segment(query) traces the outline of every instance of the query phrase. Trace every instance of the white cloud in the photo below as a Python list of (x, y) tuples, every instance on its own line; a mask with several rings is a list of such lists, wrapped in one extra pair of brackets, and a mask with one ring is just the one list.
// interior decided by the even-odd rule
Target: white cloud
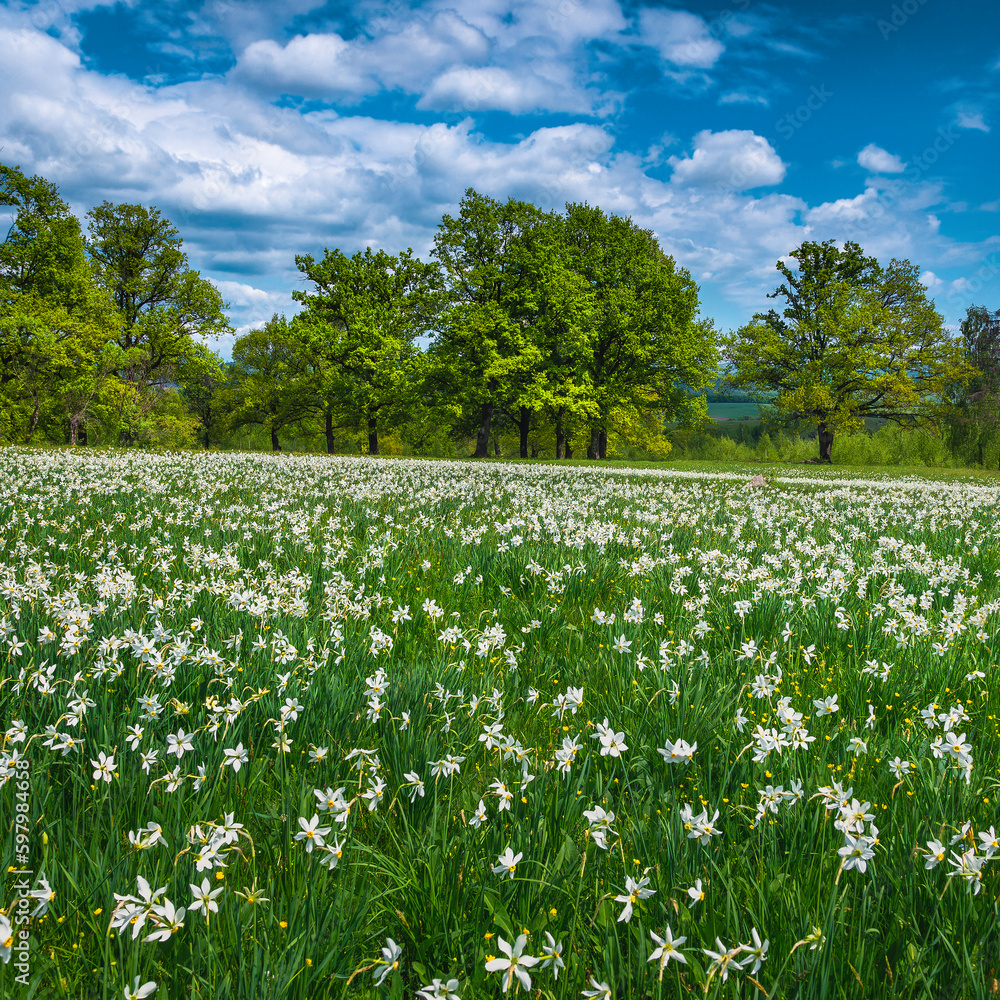
[(991, 127), (985, 123), (982, 112), (960, 111), (957, 120), (957, 124), (960, 128), (978, 130), (989, 133)]
[[(479, 134), (472, 119), (450, 124), (389, 121), (367, 116), (276, 108), (267, 93), (226, 80), (202, 80), (156, 89), (90, 71), (56, 39), (40, 31), (6, 31), (0, 14), (0, 61), (5, 73), (5, 99), (0, 105), (3, 158), (55, 181), (80, 215), (104, 198), (155, 204), (181, 231), (193, 265), (217, 282), (239, 327), (255, 326), (276, 311), (292, 311), (291, 289), (302, 286), (293, 255), (338, 247), (350, 254), (369, 243), (394, 252), (409, 246), (426, 256), (442, 213), (454, 212), (465, 188), (472, 186), (496, 198), (519, 197), (556, 210), (567, 201), (585, 201), (630, 218), (657, 233), (665, 249), (702, 281), (708, 311), (724, 326), (768, 305), (765, 295), (777, 283), (774, 261), (807, 239), (853, 238), (882, 259), (905, 255), (949, 283), (967, 266), (973, 272), (993, 246), (956, 243), (926, 223), (932, 214), (942, 218), (949, 207), (939, 186), (874, 176), (856, 197), (812, 205), (787, 193), (749, 194), (753, 188), (782, 182), (786, 166), (766, 140), (750, 131), (698, 132), (688, 153), (670, 158), (671, 180), (649, 175), (661, 159), (622, 151), (611, 130), (589, 121), (535, 129), (513, 140), (491, 141)], [(281, 72), (292, 73), (285, 45), (257, 50)], [(336, 66), (346, 50), (326, 33), (320, 40)], [(369, 63), (348, 66), (364, 87), (373, 78)], [(426, 32), (460, 31), (432, 19), (421, 24)], [(485, 37), (492, 15), (488, 10), (471, 29)], [(308, 70), (319, 80), (329, 67), (314, 59)], [(419, 72), (446, 73), (431, 58)], [(523, 22), (510, 30), (536, 30)], [(409, 68), (393, 66), (401, 80)]]
[(723, 44), (709, 32), (706, 22), (698, 15), (680, 10), (644, 9), (640, 17), (640, 35), (643, 43), (657, 49), (664, 59), (675, 66), (687, 68), (708, 69), (714, 66), (724, 50)]
[(671, 157), (669, 162), (674, 168), (673, 181), (681, 184), (713, 187), (723, 190), (743, 191), (756, 187), (780, 183), (785, 177), (785, 165), (766, 139), (748, 130), (729, 130), (718, 132), (703, 130), (694, 137), (694, 150), (691, 156)]
[(979, 244), (954, 242), (940, 232), (937, 212), (950, 210), (942, 184), (891, 178), (870, 178), (863, 193), (851, 198), (838, 199), (811, 207), (803, 214), (804, 225), (819, 238), (831, 237), (858, 242), (867, 253), (885, 261), (894, 257), (908, 259), (934, 274), (967, 266), (988, 252), (989, 240)]
[(271, 39), (254, 40), (242, 52), (230, 77), (273, 96), (284, 93), (333, 101), (357, 99), (387, 88), (421, 95), (418, 107), (435, 110), (501, 110), (517, 113), (541, 110), (601, 115), (616, 105), (620, 95), (607, 91), (588, 69), (582, 46), (593, 39), (614, 39), (627, 25), (615, 0), (598, 0), (586, 4), (573, 0), (459, 3), (456, 11), (440, 0), (427, 6), (369, 20), (364, 34), (350, 40), (331, 32), (296, 36), (283, 45)]
[(618, 0), (433, 0), (432, 9), (456, 9), (467, 22), (477, 27), (504, 49), (520, 49), (523, 53), (526, 46), (543, 42), (564, 50), (581, 42), (599, 39), (612, 41), (629, 26)]
[[(235, 52), (240, 52), (254, 41), (271, 37), (281, 37), (285, 26), (295, 18), (324, 6), (324, 0), (281, 0), (280, 4), (272, 0), (205, 0), (200, 10), (189, 15), (190, 19), (186, 34), (193, 37), (214, 38), (221, 36), (227, 39)], [(106, 5), (108, 0), (100, 0), (101, 5)]]
[(351, 45), (338, 34), (295, 35), (284, 47), (269, 39), (252, 42), (241, 55), (234, 75), (235, 79), (262, 84), (272, 93), (292, 93), (297, 95), (330, 99), (347, 95), (360, 96), (377, 91), (377, 84), (369, 75), (360, 70)]
[(371, 34), (347, 41), (336, 33), (317, 33), (295, 36), (283, 46), (270, 39), (256, 40), (244, 49), (232, 74), (234, 79), (250, 83), (264, 92), (274, 94), (286, 92), (309, 97), (336, 98), (348, 95), (360, 97), (384, 88), (417, 93), (443, 68), (458, 62), (486, 60), (490, 55), (491, 41), (483, 32), (449, 10), (430, 15), (414, 12), (405, 20), (375, 20), (369, 27)]
[(901, 159), (874, 144), (870, 143), (860, 151), (857, 157), (858, 164), (867, 170), (874, 173), (902, 173), (905, 169), (905, 165)]
[(422, 89), (430, 79), (444, 67), (456, 63), (488, 60), (491, 48), (490, 39), (478, 28), (470, 24), (451, 9), (427, 17), (394, 23), (378, 29), (375, 40), (364, 49), (368, 71), (377, 76), (384, 86), (414, 92)]
[(730, 92), (720, 96), (719, 101), (720, 104), (758, 104), (768, 106), (768, 99), (762, 95), (752, 95), (741, 92)]
[[(433, 81), (416, 105), (422, 109), (470, 111), (485, 110), (502, 110), (517, 114), (537, 110), (559, 111), (589, 114), (594, 110), (593, 98), (575, 87), (562, 71), (556, 77), (547, 79), (533, 72), (516, 72), (493, 66), (476, 67), (458, 66), (447, 70)], [(559, 71), (559, 66), (550, 67)]]
[(264, 290), (247, 283), (230, 280), (214, 279), (213, 283), (222, 295), (224, 299), (233, 305), (248, 306), (258, 309), (269, 310), (279, 300), (275, 293)]

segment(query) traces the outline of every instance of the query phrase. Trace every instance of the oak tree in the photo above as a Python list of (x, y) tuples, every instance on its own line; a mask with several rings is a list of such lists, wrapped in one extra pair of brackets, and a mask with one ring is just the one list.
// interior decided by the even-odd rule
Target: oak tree
[(832, 241), (805, 243), (775, 265), (785, 280), (769, 297), (781, 299), (782, 309), (761, 313), (726, 339), (730, 384), (766, 398), (783, 418), (811, 421), (818, 430), (820, 461), (831, 462), (835, 434), (861, 428), (866, 417), (878, 417), (909, 426), (933, 426), (941, 403), (951, 385), (966, 383), (973, 372), (957, 339), (948, 334), (912, 263), (894, 259), (885, 267), (851, 241), (841, 247)]
[(96, 281), (111, 297), (120, 316), (120, 331), (117, 338), (122, 360), (119, 376), (130, 391), (123, 396), (121, 441), (128, 442), (134, 439), (134, 427), (129, 427), (137, 412), (149, 408), (143, 397), (160, 390), (175, 380), (177, 368), (192, 358), (196, 338), (212, 337), (232, 330), (224, 313), (225, 303), (215, 286), (189, 267), (179, 232), (156, 209), (134, 204), (113, 204), (106, 201), (89, 212), (87, 247)]

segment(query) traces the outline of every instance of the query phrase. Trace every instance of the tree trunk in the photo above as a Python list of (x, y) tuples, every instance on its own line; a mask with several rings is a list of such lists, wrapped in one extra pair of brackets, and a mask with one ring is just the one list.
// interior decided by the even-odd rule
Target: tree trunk
[(37, 398), (36, 398), (33, 412), (30, 419), (28, 431), (26, 439), (26, 444), (30, 445), (39, 419), (39, 403)]
[(590, 440), (587, 449), (587, 458), (593, 460), (598, 458), (599, 452), (599, 445), (600, 431), (598, 427), (591, 426)]
[(499, 458), (501, 454), (499, 441), (498, 437), (495, 433), (492, 437), (492, 440), (494, 452), (495, 457)]
[(494, 408), (493, 401), (483, 404), (482, 411), (481, 424), (477, 432), (476, 447), (473, 458), (484, 458), (488, 456), (488, 449), (491, 433), (491, 427)]
[(282, 451), (279, 441), (277, 432), (273, 424), (270, 429), (270, 433), (272, 449), (273, 452), (278, 452)]
[(375, 418), (368, 418), (368, 455), (379, 455), (379, 450), (377, 424)]
[(570, 460), (573, 456), (573, 450), (568, 436), (565, 443), (565, 458)]
[(88, 446), (87, 428), (85, 423), (81, 423), (78, 436), (78, 443), (82, 446)]
[(519, 413), (519, 417), (520, 445), (519, 454), (521, 458), (528, 458), (528, 437), (530, 424), (531, 412), (528, 408), (521, 406)]
[(598, 458), (605, 461), (607, 457), (607, 434), (606, 430), (602, 430), (599, 435), (598, 446)]
[(332, 411), (327, 410), (324, 415), (324, 430), (327, 454), (333, 454), (335, 449), (333, 417)]
[(563, 421), (564, 409), (561, 407), (557, 410), (555, 424), (556, 446), (556, 459), (562, 459), (564, 456), (565, 440), (565, 433)]
[(69, 440), (70, 446), (76, 446), (78, 439), (78, 421), (73, 418), (69, 418)]
[(832, 463), (832, 446), (834, 439), (834, 432), (827, 427), (826, 423), (820, 423), (818, 427), (819, 457), (821, 462)]

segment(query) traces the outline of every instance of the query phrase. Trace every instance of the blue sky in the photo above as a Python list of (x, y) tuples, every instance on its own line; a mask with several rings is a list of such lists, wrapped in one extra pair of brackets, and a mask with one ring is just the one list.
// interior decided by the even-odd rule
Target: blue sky
[(367, 245), (427, 254), (441, 213), (454, 211), (466, 187), (559, 209), (568, 201), (589, 201), (649, 228), (702, 289), (702, 311), (727, 330), (764, 308), (776, 283), (775, 262), (806, 239), (853, 239), (884, 261), (900, 256), (916, 263), (947, 322), (957, 324), (969, 303), (1000, 307), (1000, 6), (986, 1), (814, 2), (644, 3), (625, 0), (369, 0), (353, 4), (312, 0), (182, 0), (106, 3), (89, 0), (0, 1), (0, 59), (4, 80), (0, 114), (0, 160), (51, 179), (80, 214), (106, 199), (156, 205), (181, 231), (193, 264), (220, 287), (241, 330), (292, 307), (290, 292), (301, 285), (293, 256), (335, 247), (351, 253)]

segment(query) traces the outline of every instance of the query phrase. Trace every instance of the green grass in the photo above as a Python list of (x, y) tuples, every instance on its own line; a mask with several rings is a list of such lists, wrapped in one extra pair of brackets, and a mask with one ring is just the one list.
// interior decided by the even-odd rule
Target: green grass
[(760, 404), (752, 401), (739, 401), (737, 402), (709, 402), (708, 407), (708, 415), (714, 420), (738, 420), (742, 418), (757, 419), (760, 415)]
[[(43, 872), (55, 894), (47, 914), (30, 920), (29, 986), (17, 983), (15, 963), (0, 966), (0, 996), (116, 998), (136, 979), (158, 983), (157, 998), (411, 997), (434, 979), (457, 979), (462, 998), (499, 996), (503, 977), (485, 966), (524, 933), (524, 955), (541, 956), (551, 934), (565, 967), (527, 969), (542, 997), (565, 998), (604, 982), (613, 996), (988, 997), (1000, 973), (1000, 885), (982, 837), (996, 822), (1000, 776), (996, 612), (1000, 605), (997, 477), (975, 472), (713, 463), (458, 463), (239, 454), (150, 455), (9, 449), (0, 453), (0, 632), (4, 632), (0, 732), (30, 766), (26, 841), (11, 823), (0, 840), (8, 873), (0, 904), (17, 917), (19, 867), (37, 889)], [(845, 836), (828, 801), (836, 781), (875, 818), (867, 871), (841, 869)], [(170, 914), (147, 908), (136, 939), (114, 896), (136, 895), (139, 876), (186, 913), (175, 933), (144, 941)], [(765, 963), (722, 975), (707, 952), (751, 945), (753, 931), (769, 943)], [(929, 704), (972, 749), (969, 776), (923, 723)], [(781, 729), (787, 711), (814, 741), (767, 751), (753, 728)], [(222, 847), (225, 868), (195, 858), (222, 824), (243, 824)], [(669, 926), (688, 964), (647, 961)], [(650, 879), (630, 921), (620, 921), (628, 879)], [(210, 920), (190, 909), (203, 878), (218, 893)], [(697, 746), (688, 763), (670, 765), (658, 751), (677, 739)], [(312, 853), (297, 836), (313, 817), (331, 832)], [(342, 824), (318, 806), (328, 788), (351, 806)], [(387, 937), (402, 947), (398, 966), (376, 985)], [(616, 814), (602, 849), (584, 812)], [(523, 855), (511, 879), (492, 872), (506, 848)], [(5, 816), (17, 816), (18, 783), (0, 788)], [(947, 860), (927, 869), (928, 841), (944, 841)], [(93, 776), (101, 753), (115, 756), (110, 782)], [(628, 748), (601, 754), (603, 724)], [(689, 836), (703, 809), (719, 834)], [(458, 774), (434, 777), (434, 765), (463, 757)], [(133, 846), (152, 823), (167, 843)], [(168, 754), (179, 728), (191, 738), (181, 758)], [(758, 809), (768, 786), (781, 788), (774, 811)], [(817, 716), (815, 702), (837, 695), (838, 712)], [(241, 747), (247, 760), (236, 773), (224, 752)], [(971, 848), (969, 878), (949, 874)], [(901, 780), (888, 767), (897, 756), (912, 766)], [(55, 733), (84, 743), (64, 754)], [(482, 799), (488, 821), (470, 824)], [(159, 756), (147, 775), (140, 754)]]

